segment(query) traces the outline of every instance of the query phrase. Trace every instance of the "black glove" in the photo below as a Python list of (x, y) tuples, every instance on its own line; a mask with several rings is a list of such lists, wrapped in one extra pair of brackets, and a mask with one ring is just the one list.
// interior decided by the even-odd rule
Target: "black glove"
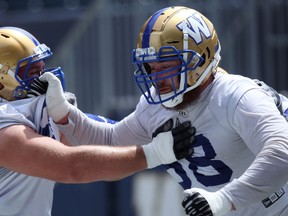
[(173, 119), (170, 119), (163, 124), (163, 125), (156, 129), (157, 130), (153, 133), (153, 137), (156, 137), (159, 133), (164, 132), (166, 132), (172, 130), (172, 134), (174, 139), (174, 145), (173, 147), (174, 153), (177, 159), (178, 160), (192, 155), (194, 151), (193, 150), (192, 144), (194, 143), (195, 139), (195, 135), (196, 131), (195, 127), (191, 126), (191, 122), (187, 121), (178, 125), (177, 127), (173, 128)]
[(233, 210), (233, 205), (232, 203), (226, 195), (220, 190), (213, 192), (209, 192), (203, 189), (199, 188), (190, 188), (183, 191), (185, 197), (182, 203), (182, 205), (184, 208), (187, 215), (192, 216), (220, 216), (225, 215), (232, 210)]
[(183, 208), (185, 208), (185, 211), (187, 215), (192, 216), (213, 216), (213, 214), (210, 207), (208, 202), (207, 201), (200, 193), (197, 192), (193, 194), (192, 195), (185, 198), (182, 203)]
[(194, 151), (192, 145), (194, 143), (195, 139), (195, 135), (196, 131), (195, 127), (191, 126), (191, 122), (189, 121), (185, 121), (187, 122), (182, 123), (176, 127), (172, 129), (172, 134), (174, 138), (174, 147), (173, 149), (177, 159), (181, 159), (192, 155)]
[(28, 90), (27, 97), (30, 97), (28, 98), (39, 96), (45, 94), (47, 90), (48, 86), (48, 82), (43, 82), (38, 79), (40, 78), (35, 78), (29, 87), (30, 89)]
[(158, 127), (152, 135), (153, 138), (157, 136), (159, 133), (164, 132), (170, 131), (173, 127), (173, 119), (169, 119), (169, 120), (165, 122), (162, 126)]
[[(27, 93), (27, 97), (29, 98), (39, 96), (45, 94), (47, 91), (49, 83), (48, 82), (40, 81), (39, 78), (35, 78), (29, 87), (30, 89)], [(77, 107), (77, 101), (76, 97), (73, 93), (67, 92), (65, 92), (65, 97), (68, 102), (76, 107)]]

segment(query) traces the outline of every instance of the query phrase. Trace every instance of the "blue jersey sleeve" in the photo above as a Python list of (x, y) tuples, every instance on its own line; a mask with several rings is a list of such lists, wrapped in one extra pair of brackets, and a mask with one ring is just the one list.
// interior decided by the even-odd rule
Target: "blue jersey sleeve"
[(85, 113), (85, 115), (86, 115), (90, 118), (96, 121), (100, 122), (104, 122), (108, 123), (113, 124), (117, 123), (117, 121), (101, 116), (88, 113)]

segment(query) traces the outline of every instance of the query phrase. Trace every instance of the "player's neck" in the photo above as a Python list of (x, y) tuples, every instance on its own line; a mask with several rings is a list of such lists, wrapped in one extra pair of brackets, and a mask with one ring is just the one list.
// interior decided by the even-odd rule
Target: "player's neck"
[(183, 101), (182, 103), (178, 105), (173, 108), (175, 110), (182, 110), (186, 108), (186, 107), (190, 105), (197, 100), (203, 91), (213, 82), (214, 78), (214, 77), (212, 74), (209, 78), (196, 88), (188, 92), (183, 95)]

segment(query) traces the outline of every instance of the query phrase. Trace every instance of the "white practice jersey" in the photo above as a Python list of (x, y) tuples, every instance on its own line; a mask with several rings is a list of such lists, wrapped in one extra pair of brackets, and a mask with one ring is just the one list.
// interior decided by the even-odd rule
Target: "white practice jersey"
[(189, 120), (196, 129), (196, 139), (194, 145), (194, 152), (192, 156), (165, 166), (167, 170), (180, 185), (185, 189), (196, 187), (211, 191), (215, 191), (222, 188), (238, 210), (227, 215), (250, 216), (272, 216), (287, 215), (288, 197), (288, 188), (286, 182), (288, 178), (288, 124), (283, 116), (281, 116), (272, 98), (250, 79), (237, 75), (223, 74), (219, 72), (215, 74), (215, 79), (201, 95), (199, 99), (186, 109), (179, 111), (166, 110), (162, 105), (149, 105), (142, 95), (135, 111), (127, 117), (115, 125), (96, 122), (88, 118), (78, 110), (72, 109), (69, 116), (71, 124), (60, 127), (63, 132), (67, 134), (71, 141), (76, 144), (83, 143), (103, 143), (113, 145), (145, 144), (150, 142), (154, 131), (172, 117), (175, 125)]
[[(29, 176), (1, 167), (0, 168), (0, 216), (50, 216), (51, 214), (53, 194), (53, 190), (55, 182), (40, 178)], [(45, 96), (38, 97), (10, 102), (0, 102), (0, 129), (11, 125), (20, 124), (26, 125), (32, 128), (40, 134), (59, 140), (59, 132), (53, 121), (48, 118), (45, 102)]]

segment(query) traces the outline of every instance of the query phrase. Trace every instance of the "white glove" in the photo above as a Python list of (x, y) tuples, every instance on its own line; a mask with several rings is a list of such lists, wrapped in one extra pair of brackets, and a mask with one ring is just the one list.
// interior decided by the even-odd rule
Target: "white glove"
[(65, 95), (63, 91), (62, 86), (60, 81), (53, 73), (49, 72), (45, 72), (44, 74), (39, 77), (39, 80), (44, 82), (48, 82), (48, 88), (46, 94), (46, 102), (48, 113), (48, 115), (52, 118), (54, 122), (58, 122), (68, 114), (70, 109), (70, 105), (68, 101), (66, 100)]
[(164, 132), (159, 134), (153, 139), (151, 143), (142, 146), (144, 152), (146, 157), (147, 164), (147, 168), (153, 168), (161, 164), (169, 164), (174, 162), (177, 160), (173, 150), (173, 142), (174, 144), (173, 137), (171, 131), (167, 132)]
[[(196, 137), (194, 137), (196, 129), (192, 127), (190, 122), (185, 122), (170, 130), (172, 131), (161, 132), (155, 137), (153, 139), (151, 143), (142, 146), (144, 152), (146, 157), (147, 164), (147, 168), (153, 168), (161, 164), (170, 164), (176, 161), (185, 157), (189, 157), (193, 153), (193, 149), (192, 145)], [(162, 127), (159, 128), (164, 131)]]
[(184, 191), (184, 195), (185, 197), (182, 203), (182, 205), (184, 208), (187, 215), (192, 216), (196, 215), (209, 216), (221, 216), (227, 214), (232, 208), (232, 203), (221, 191), (213, 192), (208, 192), (202, 189), (198, 188), (192, 188)]

